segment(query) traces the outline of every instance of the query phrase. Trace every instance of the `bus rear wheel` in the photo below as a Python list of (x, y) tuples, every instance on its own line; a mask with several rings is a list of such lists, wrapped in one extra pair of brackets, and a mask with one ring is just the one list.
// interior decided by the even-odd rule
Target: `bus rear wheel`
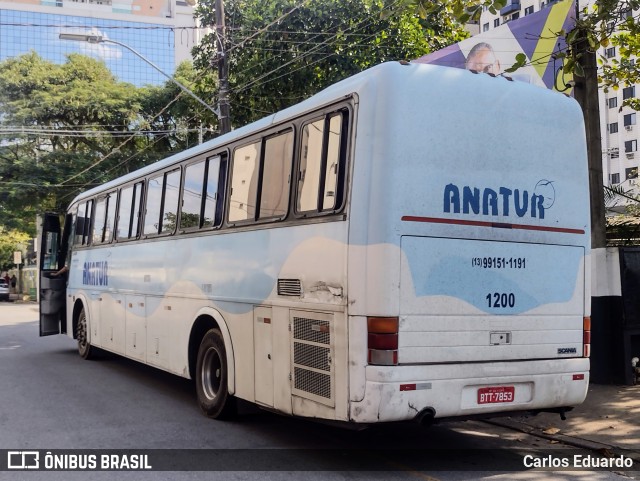
[(90, 359), (92, 355), (93, 350), (88, 338), (88, 324), (86, 315), (84, 307), (80, 311), (78, 318), (77, 327), (77, 333), (78, 351), (80, 355), (83, 359)]
[(207, 416), (216, 419), (228, 419), (235, 413), (235, 400), (228, 392), (228, 375), (226, 351), (221, 333), (218, 329), (211, 329), (205, 335), (199, 347), (196, 369), (196, 388), (199, 406)]

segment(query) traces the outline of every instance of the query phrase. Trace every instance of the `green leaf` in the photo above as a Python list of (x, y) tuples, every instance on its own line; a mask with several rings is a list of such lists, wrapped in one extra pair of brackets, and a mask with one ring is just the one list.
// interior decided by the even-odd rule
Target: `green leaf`
[(518, 53), (515, 58), (517, 63), (524, 65), (525, 62), (526, 64), (527, 59), (526, 55), (523, 53)]

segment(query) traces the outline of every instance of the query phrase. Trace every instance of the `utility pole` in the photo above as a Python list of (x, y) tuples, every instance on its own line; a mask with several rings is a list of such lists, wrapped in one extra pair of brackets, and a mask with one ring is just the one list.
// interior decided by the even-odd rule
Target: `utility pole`
[(584, 72), (584, 78), (574, 74), (576, 81), (574, 96), (582, 108), (585, 123), (587, 146), (591, 211), (591, 249), (601, 249), (606, 247), (606, 231), (602, 160), (602, 153), (599, 108), (598, 86), (596, 53), (590, 49), (585, 34), (578, 42), (575, 47), (580, 56), (578, 60)]
[(223, 0), (215, 0), (216, 31), (216, 59), (218, 68), (219, 88), (219, 114), (220, 134), (231, 132), (230, 109), (228, 94), (228, 60), (226, 55), (225, 40), (225, 20)]
[(591, 380), (596, 383), (609, 382), (614, 369), (612, 359), (613, 350), (621, 349), (622, 345), (614, 347), (614, 326), (618, 324), (617, 315), (612, 303), (613, 295), (619, 296), (620, 292), (614, 292), (612, 287), (616, 282), (609, 282), (609, 268), (606, 246), (606, 228), (603, 181), (601, 132), (600, 131), (596, 53), (591, 50), (584, 31), (578, 34), (579, 39), (574, 46), (578, 61), (583, 71), (583, 76), (574, 75), (575, 81), (574, 97), (582, 108), (586, 132), (590, 195), (591, 227), (591, 276), (592, 280), (591, 303)]

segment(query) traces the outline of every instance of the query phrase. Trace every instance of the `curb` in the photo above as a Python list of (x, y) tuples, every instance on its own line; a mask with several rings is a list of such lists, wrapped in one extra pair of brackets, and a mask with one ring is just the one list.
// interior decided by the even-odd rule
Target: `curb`
[(640, 451), (627, 449), (598, 442), (566, 434), (545, 434), (542, 429), (532, 426), (528, 424), (515, 421), (491, 419), (482, 421), (484, 422), (493, 425), (513, 430), (544, 439), (561, 442), (561, 443), (580, 448), (597, 452), (602, 455), (610, 457), (623, 454), (627, 457), (632, 459), (636, 463), (640, 464)]

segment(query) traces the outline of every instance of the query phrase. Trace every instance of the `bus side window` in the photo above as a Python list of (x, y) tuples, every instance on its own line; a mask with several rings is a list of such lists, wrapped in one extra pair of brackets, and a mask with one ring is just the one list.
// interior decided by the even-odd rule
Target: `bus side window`
[(294, 134), (290, 131), (267, 139), (264, 143), (264, 153), (262, 169), (262, 174), (259, 204), (259, 213), (258, 218), (283, 218), (287, 213), (289, 194), (289, 186)]
[(86, 208), (86, 203), (84, 203), (79, 205), (77, 209), (77, 213), (75, 217), (75, 223), (73, 243), (75, 245), (82, 245), (82, 235), (84, 227), (84, 211)]
[(106, 217), (102, 241), (106, 243), (110, 243), (113, 239), (113, 233), (115, 217), (115, 211), (117, 203), (117, 192), (112, 192), (106, 197), (107, 203)]
[(93, 200), (89, 200), (79, 205), (78, 207), (74, 241), (74, 245), (89, 245), (90, 235), (91, 220), (93, 204)]
[(144, 182), (139, 182), (134, 184), (134, 188), (132, 204), (132, 214), (130, 218), (131, 222), (129, 234), (129, 238), (136, 238), (139, 236), (141, 228), (141, 222), (143, 203), (143, 192)]
[(240, 147), (236, 149), (233, 155), (233, 162), (231, 180), (231, 191), (228, 218), (230, 222), (234, 222), (255, 219), (255, 209), (256, 209), (261, 141), (250, 144)]
[(347, 117), (346, 112), (339, 112), (303, 125), (298, 177), (298, 188), (296, 202), (296, 213), (312, 213), (333, 212), (342, 206), (343, 192), (344, 165), (346, 154), (346, 144), (345, 140), (346, 132), (345, 124)]
[(176, 226), (180, 183), (180, 168), (172, 171), (150, 178), (148, 182), (148, 189), (145, 207), (144, 226), (143, 233), (146, 235), (153, 235), (163, 233), (170, 233), (174, 231)]
[(116, 232), (116, 238), (120, 240), (128, 239), (130, 235), (131, 216), (133, 195), (133, 186), (127, 186), (129, 187), (122, 188), (120, 192), (120, 199), (118, 213), (118, 218)]
[(143, 234), (146, 235), (159, 234), (159, 227), (161, 210), (162, 194), (164, 179), (164, 175), (162, 174), (157, 176), (149, 178), (148, 182), (145, 210)]
[(95, 213), (95, 220), (93, 225), (92, 238), (92, 244), (98, 244), (102, 243), (103, 239), (103, 234), (105, 226), (107, 199), (108, 198), (104, 197), (97, 200), (96, 204)]
[(303, 127), (301, 157), (300, 161), (298, 193), (296, 205), (296, 210), (300, 212), (317, 211), (318, 205), (318, 191), (320, 183), (320, 176), (322, 161), (322, 147), (324, 135), (324, 119), (307, 124)]
[[(116, 231), (116, 238), (119, 240), (125, 240), (138, 237), (139, 231), (139, 216), (142, 197), (142, 182), (137, 183), (120, 189), (120, 198), (118, 206), (117, 224)], [(115, 192), (114, 195), (113, 193), (115, 207)]]
[(338, 207), (338, 194), (337, 190), (339, 185), (338, 181), (339, 167), (341, 152), (342, 122), (342, 115), (338, 114), (330, 117), (329, 122), (327, 149), (325, 165), (325, 179), (323, 193), (322, 211), (332, 210)]
[(227, 164), (226, 157), (219, 156), (215, 156), (208, 159), (207, 172), (207, 179), (205, 187), (203, 227), (217, 227), (221, 225), (222, 221)]
[(183, 197), (180, 220), (180, 229), (183, 230), (193, 228), (199, 228), (201, 224), (201, 216), (205, 171), (206, 164), (204, 160), (202, 161), (188, 165), (185, 170), (185, 177), (183, 191)]
[(175, 231), (177, 222), (177, 218), (181, 172), (179, 168), (165, 174), (165, 179), (164, 194), (162, 204), (163, 208), (162, 217), (161, 233), (170, 233)]

